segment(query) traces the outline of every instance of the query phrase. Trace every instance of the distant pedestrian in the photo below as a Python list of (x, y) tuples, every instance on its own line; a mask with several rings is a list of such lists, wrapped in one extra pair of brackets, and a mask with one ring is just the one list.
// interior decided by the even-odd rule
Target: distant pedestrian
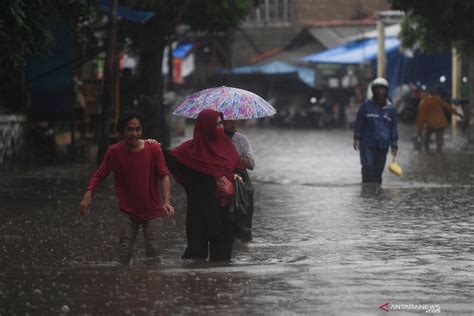
[(138, 94), (138, 81), (136, 75), (134, 75), (131, 68), (126, 67), (122, 69), (120, 76), (120, 97), (119, 99), (120, 103), (120, 107), (123, 111), (127, 110), (131, 110), (136, 108), (136, 103)]
[(431, 134), (435, 132), (436, 138), (437, 152), (441, 154), (444, 141), (443, 137), (444, 131), (449, 125), (445, 115), (445, 111), (449, 112), (462, 118), (463, 116), (455, 111), (456, 110), (441, 97), (442, 87), (436, 86), (432, 88), (432, 92), (423, 98), (420, 102), (417, 118), (417, 128), (418, 138), (420, 141), (426, 125), (426, 128), (423, 143), (426, 151), (429, 152)]
[(243, 164), (246, 169), (253, 170), (255, 166), (255, 162), (254, 153), (252, 148), (250, 142), (246, 136), (238, 132), (237, 131), (237, 120), (224, 120), (224, 129), (225, 133), (230, 139), (235, 146)]
[(208, 258), (212, 261), (227, 261), (231, 259), (234, 236), (234, 229), (229, 210), (230, 204), (221, 204), (217, 197), (217, 179), (225, 177), (232, 183), (234, 179), (242, 179), (235, 173), (242, 169), (239, 155), (233, 144), (224, 133), (222, 112), (206, 109), (199, 113), (194, 129), (193, 139), (185, 142), (169, 152), (165, 152), (169, 168), (175, 179), (185, 188), (187, 200), (186, 223), (186, 230), (187, 246), (182, 259), (200, 259), (204, 260)]
[[(147, 142), (141, 139), (143, 127), (143, 119), (141, 113), (130, 111), (122, 114), (117, 125), (117, 129), (123, 141), (109, 147), (100, 166), (92, 176), (80, 205), (80, 216), (86, 216), (91, 205), (93, 194), (102, 181), (112, 172), (114, 174), (115, 188), (119, 201), (119, 208), (121, 212), (122, 220), (120, 236), (119, 259), (121, 263), (128, 263), (131, 259), (133, 247), (140, 225), (144, 232), (147, 257), (156, 257), (160, 254), (159, 235), (162, 225), (163, 212), (171, 218), (174, 214), (174, 209), (170, 201), (170, 181), (166, 164), (161, 148), (159, 144)], [(160, 198), (160, 188), (162, 193)]]
[(366, 100), (359, 108), (354, 126), (354, 142), (353, 146), (355, 150), (360, 150), (360, 159), (362, 167), (362, 183), (382, 183), (382, 174), (385, 166), (387, 153), (390, 146), (393, 155), (396, 155), (398, 148), (397, 142), (398, 138), (396, 111), (388, 99), (388, 89), (389, 85), (386, 79), (382, 78), (377, 78), (371, 84), (371, 88), (373, 95), (372, 99)]
[[(255, 160), (253, 151), (250, 142), (246, 136), (238, 132), (237, 131), (237, 120), (224, 120), (224, 129), (226, 134), (231, 140), (235, 146), (240, 156), (242, 164), (246, 169), (253, 170), (255, 167)], [(252, 196), (246, 197), (251, 200), (252, 207), (250, 211), (246, 214), (245, 218), (240, 219), (240, 223), (237, 227), (236, 238), (244, 242), (248, 242), (252, 240), (252, 230), (253, 208), (253, 193)], [(251, 182), (247, 170), (243, 170), (243, 176), (245, 184), (251, 186)]]

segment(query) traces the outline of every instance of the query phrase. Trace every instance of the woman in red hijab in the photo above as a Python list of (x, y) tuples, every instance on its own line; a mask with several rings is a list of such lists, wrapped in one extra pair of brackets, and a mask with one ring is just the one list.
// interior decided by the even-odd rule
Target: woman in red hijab
[(216, 197), (216, 179), (225, 176), (231, 180), (235, 177), (239, 177), (235, 173), (243, 168), (240, 162), (240, 158), (233, 144), (224, 133), (222, 112), (206, 109), (199, 114), (196, 122), (192, 139), (181, 144), (166, 155), (168, 166), (175, 179), (185, 188), (187, 199), (186, 226), (187, 246), (182, 259), (209, 259), (213, 261), (231, 260), (234, 235), (234, 227), (230, 217), (228, 206), (220, 206)]

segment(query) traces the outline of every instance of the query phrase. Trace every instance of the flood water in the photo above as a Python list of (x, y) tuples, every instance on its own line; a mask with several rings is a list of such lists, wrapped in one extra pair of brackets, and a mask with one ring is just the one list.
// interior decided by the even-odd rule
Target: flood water
[(255, 189), (254, 240), (246, 246), (236, 242), (233, 261), (228, 263), (190, 262), (180, 259), (185, 246), (184, 223), (184, 197), (181, 189), (174, 186), (173, 199), (178, 214), (175, 220), (166, 220), (162, 234), (162, 253), (160, 262), (149, 262), (145, 259), (142, 235), (138, 237), (132, 263), (129, 268), (120, 267), (116, 260), (118, 213), (112, 177), (96, 192), (91, 214), (85, 219), (79, 218), (78, 207), (93, 165), (85, 163), (2, 172), (0, 176), (0, 315), (160, 315), (181, 314), (204, 315), (385, 315), (379, 306), (387, 302), (398, 315), (426, 314), (424, 309), (394, 310), (393, 306), (433, 304), (442, 315), (474, 315), (474, 170), (474, 147), (466, 146), (462, 138), (446, 133), (445, 153), (441, 155), (413, 151), (410, 139), (414, 131), (411, 126), (401, 126), (399, 161), (405, 175), (399, 178), (385, 171), (382, 186), (362, 185), (358, 155), (352, 148), (352, 133), (348, 130), (300, 130), (248, 127), (239, 129), (251, 139), (256, 155), (257, 167), (251, 174)]

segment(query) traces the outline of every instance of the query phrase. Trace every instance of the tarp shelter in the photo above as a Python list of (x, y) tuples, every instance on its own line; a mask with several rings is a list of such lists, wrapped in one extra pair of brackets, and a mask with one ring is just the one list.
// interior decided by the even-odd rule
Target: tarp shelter
[[(322, 52), (303, 57), (303, 61), (314, 63), (343, 64), (359, 64), (374, 61), (377, 57), (377, 51), (378, 47), (377, 43), (377, 39), (371, 38), (369, 39), (364, 39), (350, 42)], [(399, 49), (400, 45), (400, 39), (393, 37), (387, 37), (385, 40), (385, 50), (387, 54)]]
[[(193, 43), (184, 42), (179, 44), (174, 48), (172, 53), (173, 59), (173, 82), (177, 84), (183, 84), (186, 77), (193, 73), (195, 69), (193, 49)], [(164, 50), (162, 66), (162, 74), (168, 74), (168, 46)]]
[[(154, 16), (154, 12), (143, 11), (132, 9), (118, 4), (117, 9), (117, 17), (124, 18), (133, 22), (140, 23), (144, 23)], [(99, 6), (100, 10), (106, 13), (110, 13), (110, 8), (108, 0), (99, 0)]]
[[(449, 51), (442, 53), (434, 53), (428, 54), (417, 51), (408, 54), (401, 51), (400, 46), (400, 40), (396, 37), (385, 37), (385, 50), (387, 58), (387, 78), (390, 83), (390, 88), (389, 93), (392, 95), (396, 87), (402, 84), (415, 83), (419, 83), (429, 88), (438, 83), (441, 76), (443, 76), (447, 79), (445, 84), (450, 87), (451, 61), (451, 54)], [(343, 45), (319, 53), (306, 56), (302, 58), (303, 61), (313, 63), (336, 64), (358, 64), (371, 63), (374, 75), (376, 72), (377, 48), (377, 38), (366, 38), (359, 40), (351, 41)]]
[(230, 72), (236, 74), (251, 74), (255, 73), (268, 74), (284, 74), (297, 73), (299, 79), (311, 87), (315, 88), (315, 82), (316, 74), (315, 70), (307, 67), (298, 66), (278, 61), (273, 61), (268, 63), (261, 63), (253, 65), (244, 66), (232, 69)]
[(189, 43), (180, 43), (173, 51), (173, 57), (182, 59), (186, 58), (193, 48), (193, 44)]

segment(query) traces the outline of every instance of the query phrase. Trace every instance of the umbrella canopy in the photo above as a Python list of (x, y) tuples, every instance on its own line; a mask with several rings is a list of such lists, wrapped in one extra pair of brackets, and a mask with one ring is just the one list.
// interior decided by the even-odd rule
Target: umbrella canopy
[(187, 97), (184, 101), (179, 104), (173, 113), (175, 115), (190, 118), (197, 118), (198, 114), (204, 109), (211, 109), (219, 111), (224, 114), (224, 119), (233, 120), (254, 119), (273, 115), (277, 112), (269, 103), (259, 96), (249, 91), (230, 87), (223, 86), (199, 91)]

